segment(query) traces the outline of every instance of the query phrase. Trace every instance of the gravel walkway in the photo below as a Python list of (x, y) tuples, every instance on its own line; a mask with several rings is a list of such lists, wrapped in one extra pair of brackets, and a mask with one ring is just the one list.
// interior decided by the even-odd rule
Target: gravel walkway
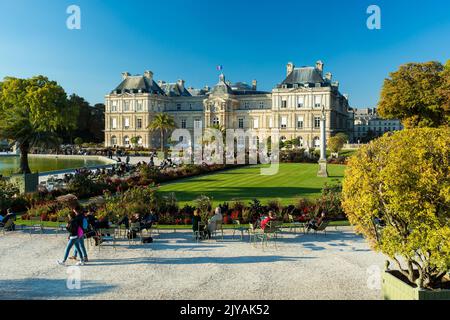
[[(145, 245), (130, 245), (124, 240), (120, 241), (116, 251), (108, 246), (90, 249), (90, 263), (78, 269), (63, 267), (56, 264), (56, 260), (62, 258), (66, 240), (64, 234), (56, 235), (47, 230), (45, 235), (17, 232), (0, 235), (0, 299), (235, 299), (380, 299), (380, 289), (368, 284), (371, 270), (383, 267), (385, 257), (369, 250), (364, 240), (354, 234), (349, 226), (336, 229), (331, 227), (329, 234), (310, 235), (284, 233), (276, 249), (272, 242), (266, 249), (259, 244), (255, 247), (237, 237), (233, 238), (228, 230), (224, 241), (205, 241), (198, 244), (193, 240), (190, 232), (176, 231), (162, 231), (160, 235), (155, 235), (155, 243)], [(67, 289), (67, 273), (80, 271), (81, 277), (81, 289)]]

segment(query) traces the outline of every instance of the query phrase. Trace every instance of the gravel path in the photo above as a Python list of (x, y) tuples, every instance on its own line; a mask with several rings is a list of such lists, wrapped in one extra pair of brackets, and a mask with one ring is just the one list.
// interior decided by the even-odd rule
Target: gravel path
[(0, 299), (232, 299), (380, 299), (380, 289), (371, 289), (367, 286), (369, 275), (368, 270), (383, 266), (385, 257), (369, 250), (364, 240), (353, 233), (351, 228), (342, 227), (338, 229), (331, 228), (329, 234), (310, 235), (284, 233), (276, 249), (273, 243), (263, 249), (260, 244), (253, 246), (237, 237), (233, 239), (228, 230), (224, 241), (205, 241), (198, 244), (192, 240), (191, 232), (165, 231), (156, 236), (153, 244), (142, 245), (138, 244), (130, 245), (125, 240), (119, 241), (116, 252), (112, 247), (90, 248), (90, 263), (77, 269), (81, 275), (81, 289), (67, 289), (67, 275), (75, 269), (57, 265), (56, 260), (62, 257), (66, 241), (65, 236), (52, 234), (50, 230), (43, 235), (18, 232), (0, 235)]

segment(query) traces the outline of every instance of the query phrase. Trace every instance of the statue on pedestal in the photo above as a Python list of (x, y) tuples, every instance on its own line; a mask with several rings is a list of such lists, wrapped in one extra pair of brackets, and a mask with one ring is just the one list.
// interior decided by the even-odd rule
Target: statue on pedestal
[(318, 177), (328, 177), (327, 165), (326, 150), (326, 119), (325, 108), (326, 107), (322, 106), (322, 116), (320, 122), (320, 129), (321, 133), (320, 140), (320, 153), (319, 166)]

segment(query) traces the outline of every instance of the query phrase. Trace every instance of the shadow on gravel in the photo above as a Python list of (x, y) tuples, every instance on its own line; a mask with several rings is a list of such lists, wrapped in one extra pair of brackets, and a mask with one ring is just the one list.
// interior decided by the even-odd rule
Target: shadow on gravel
[(81, 289), (76, 289), (70, 290), (67, 286), (67, 279), (33, 279), (8, 280), (0, 280), (0, 300), (32, 299), (33, 300), (71, 299), (84, 298), (109, 291), (114, 289), (116, 286), (90, 281), (85, 281), (81, 280)]
[(85, 267), (126, 265), (149, 264), (175, 265), (194, 264), (246, 264), (267, 263), (293, 261), (298, 261), (302, 259), (314, 259), (314, 257), (294, 257), (272, 256), (242, 256), (240, 257), (197, 257), (175, 258), (150, 258), (142, 257), (138, 258), (116, 259), (97, 259), (91, 262)]

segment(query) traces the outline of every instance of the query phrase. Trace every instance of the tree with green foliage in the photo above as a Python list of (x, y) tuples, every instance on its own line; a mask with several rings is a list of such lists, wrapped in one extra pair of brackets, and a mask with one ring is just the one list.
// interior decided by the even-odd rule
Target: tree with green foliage
[(132, 137), (130, 140), (131, 143), (134, 148), (136, 148), (139, 143), (139, 137)]
[(56, 132), (60, 129), (68, 129), (73, 128), (77, 114), (76, 111), (68, 107), (67, 96), (63, 88), (56, 83), (43, 76), (36, 76), (29, 79), (23, 79), (8, 77), (0, 84), (0, 139), (8, 139), (18, 144), (20, 151), (20, 169), (19, 173), (31, 173), (28, 162), (28, 155), (31, 148), (39, 146), (53, 146), (61, 143)]
[(397, 263), (399, 270), (412, 284), (416, 284), (421, 288), (437, 288), (444, 277), (450, 270), (450, 129), (445, 127), (440, 129), (420, 128), (407, 130), (384, 136), (361, 148), (350, 160), (343, 184), (342, 203), (345, 212), (358, 233), (363, 234), (373, 248), (384, 253)]
[(95, 106), (91, 106), (85, 99), (73, 93), (68, 99), (69, 108), (76, 110), (77, 114), (75, 121), (75, 125), (69, 130), (63, 130), (59, 133), (68, 143), (73, 144), (73, 136), (82, 138), (86, 142), (100, 142), (104, 141), (104, 104), (96, 104)]
[[(450, 118), (450, 111), (448, 103), (446, 104), (445, 98), (442, 92), (444, 85), (449, 83), (448, 77), (450, 73), (448, 65), (445, 70), (443, 66), (440, 62), (429, 62), (425, 63), (411, 63), (401, 66), (398, 71), (391, 73), (390, 78), (385, 79), (378, 108), (380, 116), (387, 119), (400, 119), (405, 128), (426, 127), (438, 127), (442, 125), (448, 125)], [(449, 92), (450, 85), (446, 91)]]
[(450, 123), (450, 60), (448, 60), (444, 67), (444, 69), (441, 75), (442, 79), (442, 84), (440, 89), (439, 92), (443, 97), (444, 101), (443, 107), (444, 111), (444, 117), (445, 117), (444, 121), (448, 126)]
[(75, 138), (74, 141), (75, 145), (79, 146), (80, 147), (83, 143), (83, 139), (79, 137)]
[(176, 128), (176, 125), (173, 117), (169, 115), (160, 113), (161, 114), (157, 114), (153, 120), (148, 127), (148, 128), (151, 132), (155, 131), (159, 131), (160, 133), (161, 147), (161, 152), (164, 152), (164, 139), (165, 133)]
[(342, 149), (344, 145), (348, 140), (348, 135), (347, 135), (344, 133), (339, 133), (334, 136), (331, 137), (328, 141), (328, 147), (332, 153), (339, 153)]

